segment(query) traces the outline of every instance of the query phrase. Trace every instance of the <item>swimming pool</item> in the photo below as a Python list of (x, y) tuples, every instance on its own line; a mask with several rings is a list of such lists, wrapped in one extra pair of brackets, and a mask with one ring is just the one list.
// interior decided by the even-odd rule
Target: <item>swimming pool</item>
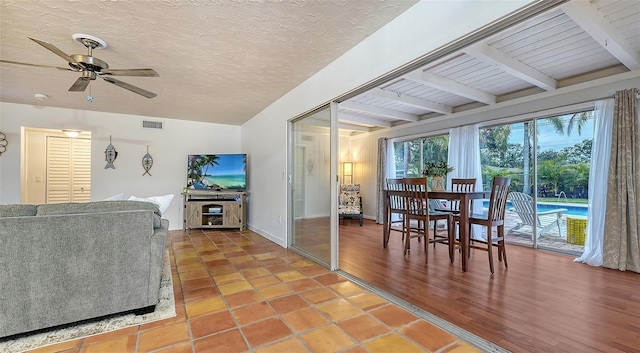
[[(587, 205), (581, 205), (562, 203), (549, 203), (539, 202), (537, 205), (537, 211), (540, 212), (559, 209), (563, 208), (567, 210), (563, 213), (564, 215), (587, 216)], [(483, 207), (488, 209), (488, 201), (483, 201)], [(513, 208), (510, 202), (507, 202), (507, 209)]]

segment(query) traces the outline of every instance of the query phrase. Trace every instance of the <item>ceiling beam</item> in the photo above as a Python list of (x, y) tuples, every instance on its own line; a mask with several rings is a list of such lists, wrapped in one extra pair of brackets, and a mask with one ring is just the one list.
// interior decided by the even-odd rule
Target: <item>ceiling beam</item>
[[(370, 128), (363, 126), (345, 123), (339, 123), (338, 126), (339, 129), (359, 131), (366, 132), (371, 132)], [(325, 120), (321, 120), (312, 118), (308, 118), (303, 121), (309, 126), (315, 126), (319, 127), (330, 128), (330, 122)]]
[(347, 123), (351, 123), (357, 125), (361, 124), (367, 126), (390, 127), (392, 126), (392, 123), (389, 121), (367, 117), (353, 115), (340, 110), (338, 113), (338, 118), (339, 122)]
[(339, 104), (340, 108), (347, 110), (362, 112), (383, 117), (413, 122), (415, 122), (419, 120), (417, 115), (380, 107), (377, 107), (360, 103), (354, 102), (346, 101)]
[(431, 74), (431, 73), (415, 71), (403, 76), (404, 79), (421, 84), (459, 96), (463, 97), (487, 104), (496, 104), (496, 96), (492, 94), (461, 84), (455, 81)]
[(512, 75), (548, 91), (555, 90), (557, 87), (557, 81), (549, 76), (545, 75), (529, 66), (504, 54), (484, 43), (481, 43), (464, 49), (464, 52), (479, 59), (493, 64), (500, 69)]
[(640, 56), (638, 52), (627, 44), (625, 40), (619, 33), (601, 13), (596, 10), (590, 2), (586, 1), (571, 1), (561, 6), (562, 11), (574, 21), (579, 26), (597, 42), (630, 70), (640, 69)]
[(444, 114), (450, 114), (453, 110), (451, 106), (443, 104), (432, 102), (417, 98), (403, 95), (400, 93), (385, 90), (378, 88), (370, 90), (364, 94), (392, 101), (396, 103), (406, 105), (417, 108), (436, 112)]

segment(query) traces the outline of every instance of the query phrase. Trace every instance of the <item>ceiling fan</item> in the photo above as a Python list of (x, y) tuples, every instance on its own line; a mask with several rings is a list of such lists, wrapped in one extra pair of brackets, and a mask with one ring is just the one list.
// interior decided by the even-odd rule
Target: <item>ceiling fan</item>
[(39, 67), (55, 68), (60, 70), (78, 72), (82, 74), (69, 89), (69, 91), (82, 92), (87, 88), (91, 81), (99, 77), (108, 82), (120, 87), (148, 98), (152, 98), (157, 96), (157, 94), (116, 79), (111, 76), (128, 76), (151, 77), (159, 77), (158, 73), (149, 68), (137, 69), (110, 69), (108, 64), (96, 57), (92, 56), (93, 49), (103, 49), (107, 47), (107, 43), (99, 38), (85, 34), (75, 34), (71, 37), (86, 47), (88, 51), (87, 55), (79, 54), (68, 55), (57, 47), (50, 43), (29, 37), (30, 39), (64, 59), (68, 62), (70, 68), (59, 67), (55, 66), (34, 64), (5, 60), (0, 60), (3, 63), (15, 64)]

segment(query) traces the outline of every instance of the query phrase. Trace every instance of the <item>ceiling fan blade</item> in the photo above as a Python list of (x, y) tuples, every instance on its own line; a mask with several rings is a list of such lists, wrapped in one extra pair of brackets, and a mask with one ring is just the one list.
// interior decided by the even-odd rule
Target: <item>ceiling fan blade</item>
[(153, 77), (159, 77), (158, 73), (151, 69), (146, 68), (144, 69), (105, 69), (101, 70), (101, 74), (112, 76), (130, 76)]
[(82, 92), (86, 89), (90, 82), (90, 80), (82, 77), (79, 77), (69, 89), (69, 91)]
[(115, 79), (107, 76), (101, 76), (103, 75), (99, 76), (101, 77), (106, 81), (110, 83), (114, 84), (120, 87), (141, 95), (147, 98), (153, 98), (157, 96), (158, 95), (154, 93), (121, 81)]
[(77, 66), (81, 66), (77, 61), (55, 46), (53, 44), (43, 41), (29, 37), (31, 40), (37, 43), (61, 57), (70, 63), (75, 65)]
[(0, 62), (3, 63), (13, 64), (29, 66), (35, 67), (54, 68), (60, 70), (76, 72), (79, 70), (74, 70), (70, 68), (66, 68), (49, 65), (45, 65), (26, 63), (0, 59)]

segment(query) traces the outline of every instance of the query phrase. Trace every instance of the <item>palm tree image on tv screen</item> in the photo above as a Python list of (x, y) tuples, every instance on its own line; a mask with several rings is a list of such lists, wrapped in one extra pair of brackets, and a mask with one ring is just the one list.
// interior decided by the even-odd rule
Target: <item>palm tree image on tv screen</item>
[(187, 188), (192, 189), (196, 189), (222, 191), (226, 190), (243, 191), (246, 189), (246, 154), (199, 154), (188, 156), (187, 175)]

